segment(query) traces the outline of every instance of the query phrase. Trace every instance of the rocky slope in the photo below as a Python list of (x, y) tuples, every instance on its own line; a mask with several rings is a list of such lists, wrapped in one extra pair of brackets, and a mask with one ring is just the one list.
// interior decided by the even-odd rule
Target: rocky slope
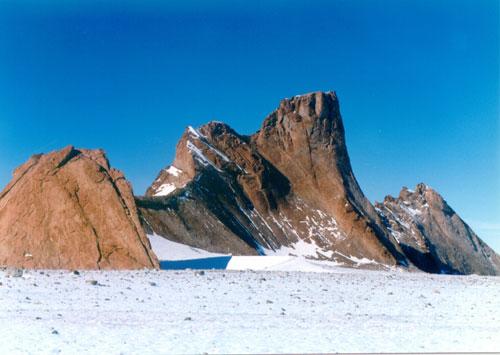
[(424, 184), (418, 184), (414, 191), (403, 188), (398, 198), (387, 196), (382, 203), (377, 203), (376, 206), (387, 228), (398, 241), (406, 254), (413, 263), (421, 269), (430, 272), (442, 273), (500, 275), (500, 257), (479, 238), (436, 191)]
[(144, 197), (136, 198), (147, 232), (161, 235), (173, 240), (211, 251), (239, 254), (291, 254), (333, 260), (349, 265), (377, 266), (382, 265), (410, 265), (394, 236), (386, 228), (374, 208), (363, 194), (353, 174), (348, 156), (338, 100), (334, 92), (318, 92), (283, 100), (277, 109), (265, 119), (261, 129), (252, 136), (243, 136), (221, 122), (212, 122), (197, 129), (189, 127), (178, 142), (175, 160), (171, 166), (161, 172)]
[(141, 227), (131, 187), (120, 171), (111, 168), (105, 154), (99, 150), (76, 149), (70, 146), (62, 150), (43, 155), (35, 155), (24, 164), (15, 170), (13, 179), (0, 195), (0, 266), (13, 266), (27, 268), (45, 268), (122, 269), (157, 268), (159, 263), (150, 248), (149, 242)]

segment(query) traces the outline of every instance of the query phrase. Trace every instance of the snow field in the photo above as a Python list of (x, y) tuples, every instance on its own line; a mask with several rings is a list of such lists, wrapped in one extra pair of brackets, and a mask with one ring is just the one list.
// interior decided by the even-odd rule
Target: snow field
[(22, 277), (16, 277), (12, 272), (0, 271), (0, 322), (4, 325), (0, 334), (0, 353), (135, 353), (148, 354), (171, 353), (282, 353), (335, 352), (392, 352), (396, 351), (419, 352), (500, 351), (500, 278), (491, 277), (430, 275), (421, 273), (367, 271), (332, 267), (331, 273), (316, 273), (273, 271), (83, 271), (78, 275), (65, 271), (25, 271)]

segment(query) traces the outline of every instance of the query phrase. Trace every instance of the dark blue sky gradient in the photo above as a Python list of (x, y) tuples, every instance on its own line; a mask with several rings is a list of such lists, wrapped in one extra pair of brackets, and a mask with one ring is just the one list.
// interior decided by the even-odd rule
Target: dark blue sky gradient
[(345, 123), (348, 147), (355, 173), (364, 191), (371, 200), (381, 200), (385, 194), (397, 194), (403, 185), (412, 186), (423, 181), (436, 188), (497, 252), (500, 248), (500, 181), (499, 64), (499, 1), (268, 1), (256, 2), (220, 1), (216, 2), (174, 1), (111, 2), (106, 5), (97, 1), (0, 1), (0, 189), (9, 181), (12, 170), (34, 153), (50, 151), (71, 144), (79, 147), (104, 148), (114, 166), (124, 171), (138, 194), (142, 194), (161, 169), (172, 161), (177, 141), (186, 125), (199, 125), (214, 119), (225, 121), (241, 133), (253, 133), (283, 97), (319, 90), (335, 90), (338, 94)]

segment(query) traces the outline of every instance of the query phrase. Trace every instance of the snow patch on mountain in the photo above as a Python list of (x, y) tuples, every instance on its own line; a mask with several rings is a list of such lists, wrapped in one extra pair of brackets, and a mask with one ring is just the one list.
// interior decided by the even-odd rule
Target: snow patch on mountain
[(217, 171), (222, 173), (223, 171), (216, 166), (210, 159), (208, 159), (200, 149), (190, 141), (188, 140), (186, 144), (187, 144), (187, 148), (194, 154), (195, 159), (199, 162), (204, 166), (210, 166), (217, 170)]
[(328, 258), (329, 258), (333, 255), (333, 251), (329, 250), (324, 250), (317, 245), (313, 239), (306, 241), (299, 239), (297, 242), (293, 243), (288, 246), (283, 246), (278, 249), (274, 250), (264, 248), (265, 255), (290, 256), (295, 256), (312, 257), (317, 258), (322, 256)]
[(216, 148), (206, 140), (206, 138), (200, 131), (193, 128), (193, 127), (189, 126), (188, 128), (191, 135), (193, 137), (201, 142), (212, 151), (217, 155), (221, 157), (224, 161), (229, 162), (231, 161), (226, 155)]
[(191, 135), (195, 137), (193, 138), (199, 138), (204, 137), (198, 130), (191, 126), (188, 126), (188, 130)]
[(183, 171), (179, 169), (172, 165), (165, 171), (168, 173), (173, 176), (178, 177), (181, 173), (182, 175)]
[(163, 184), (157, 189), (155, 194), (153, 195), (158, 197), (161, 196), (166, 196), (176, 190), (176, 186), (174, 184), (166, 183), (167, 184)]

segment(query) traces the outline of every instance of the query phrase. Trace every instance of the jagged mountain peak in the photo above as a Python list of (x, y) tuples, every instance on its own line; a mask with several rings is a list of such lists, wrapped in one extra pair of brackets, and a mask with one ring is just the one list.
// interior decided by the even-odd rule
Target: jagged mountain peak
[(382, 204), (376, 202), (376, 206), (381, 205), (396, 205), (410, 207), (410, 211), (418, 211), (412, 214), (416, 215), (422, 215), (424, 211), (431, 209), (435, 209), (443, 212), (449, 215), (456, 213), (449, 205), (445, 199), (434, 189), (425, 183), (418, 183), (414, 189), (410, 189), (404, 185), (397, 198), (389, 195), (386, 196)]
[[(206, 138), (212, 136), (227, 134), (231, 134), (236, 136), (240, 135), (229, 125), (223, 122), (219, 121), (210, 121), (196, 129), (192, 128), (200, 133)], [(189, 131), (189, 126), (188, 129)]]
[(425, 184), (419, 183), (413, 191), (404, 186), (397, 198), (387, 196), (382, 203), (376, 203), (376, 207), (390, 233), (397, 239), (402, 248), (414, 264), (422, 270), (441, 273), (454, 273), (467, 274), (474, 273), (496, 275), (500, 273), (500, 257), (480, 239), (449, 205), (437, 191)]
[(416, 185), (414, 189), (411, 189), (405, 186), (403, 186), (399, 194), (399, 198), (403, 198), (413, 196), (420, 196), (425, 197), (426, 194), (438, 194), (436, 193), (438, 192), (428, 185), (422, 182)]

